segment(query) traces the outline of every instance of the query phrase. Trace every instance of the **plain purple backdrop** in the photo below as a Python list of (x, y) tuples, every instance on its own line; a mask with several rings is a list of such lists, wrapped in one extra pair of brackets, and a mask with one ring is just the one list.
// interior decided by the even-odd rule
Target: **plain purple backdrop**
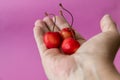
[[(111, 15), (118, 25), (120, 25), (120, 0), (0, 0), (0, 80), (47, 80), (47, 79), (42, 66), (41, 61), (36, 45), (33, 35), (33, 31), (34, 23), (36, 19), (42, 19), (44, 16), (44, 12), (55, 13), (57, 16), (60, 9), (58, 5), (59, 3), (63, 3), (64, 7), (71, 11), (73, 15), (75, 20), (74, 24), (74, 28), (82, 34), (87, 39), (101, 32), (99, 24), (99, 22), (103, 15), (107, 13)], [(119, 51), (114, 61), (114, 63), (118, 71), (120, 72), (120, 51)], [(70, 21), (71, 20), (70, 16), (66, 14), (66, 18)]]

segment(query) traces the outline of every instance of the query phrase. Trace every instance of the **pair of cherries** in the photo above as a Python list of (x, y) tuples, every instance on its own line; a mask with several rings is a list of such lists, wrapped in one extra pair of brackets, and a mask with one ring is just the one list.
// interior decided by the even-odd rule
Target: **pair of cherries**
[(76, 40), (74, 39), (75, 33), (73, 29), (71, 28), (65, 28), (60, 31), (58, 32), (49, 32), (45, 33), (44, 38), (44, 42), (46, 46), (48, 49), (55, 48), (60, 48), (61, 46), (61, 48), (64, 53), (64, 54), (71, 55), (72, 54), (80, 47), (80, 43)]

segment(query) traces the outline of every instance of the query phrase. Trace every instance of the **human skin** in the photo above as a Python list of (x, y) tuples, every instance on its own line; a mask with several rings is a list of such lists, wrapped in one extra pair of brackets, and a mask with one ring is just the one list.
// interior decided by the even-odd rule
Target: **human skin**
[[(109, 15), (104, 15), (100, 22), (101, 31), (102, 32), (94, 36), (88, 40), (86, 40), (77, 32), (76, 31), (77, 39), (81, 45), (79, 49), (72, 55), (64, 55), (59, 48), (57, 48), (47, 49), (44, 43), (43, 38), (44, 34), (49, 31), (53, 27), (54, 23), (54, 20), (48, 16), (44, 17), (42, 20), (38, 20), (35, 22), (35, 26), (33, 30), (34, 31), (34, 35), (38, 48), (41, 58), (44, 69), (45, 72), (48, 78), (48, 80), (120, 80), (120, 74), (119, 74), (114, 66), (113, 61), (116, 54), (119, 48), (120, 44), (120, 35), (115, 23), (111, 18)], [(69, 26), (66, 20), (61, 16), (56, 16), (56, 26), (62, 29)]]

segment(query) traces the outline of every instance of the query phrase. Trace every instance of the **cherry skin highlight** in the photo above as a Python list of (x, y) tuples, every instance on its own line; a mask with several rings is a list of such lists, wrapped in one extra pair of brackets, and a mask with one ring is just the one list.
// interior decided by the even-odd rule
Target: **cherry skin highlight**
[(56, 48), (60, 47), (60, 46), (62, 42), (62, 38), (59, 32), (47, 32), (44, 36), (44, 42), (45, 44), (48, 49), (52, 48)]
[(76, 40), (72, 38), (68, 38), (64, 40), (62, 44), (62, 49), (65, 54), (70, 55), (74, 53), (80, 46), (80, 43)]

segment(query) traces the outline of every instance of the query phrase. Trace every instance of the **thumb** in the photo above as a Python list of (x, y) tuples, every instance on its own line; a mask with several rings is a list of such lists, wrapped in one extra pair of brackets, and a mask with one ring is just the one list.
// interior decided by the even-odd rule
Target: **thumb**
[[(105, 14), (107, 15), (104, 15), (100, 22), (100, 25), (102, 32), (106, 32), (110, 31), (112, 35), (113, 33), (114, 37), (117, 33), (119, 39), (120, 39), (120, 32), (118, 28), (117, 30), (117, 25), (116, 24), (113, 20), (109, 14)], [(117, 37), (116, 36), (116, 38), (117, 38)], [(119, 45), (119, 47), (120, 47), (120, 46)], [(119, 42), (120, 42), (120, 41), (119, 41)]]
[(115, 57), (114, 56), (116, 53), (120, 45), (120, 35), (117, 28), (115, 23), (109, 15), (105, 15), (101, 20), (100, 22), (100, 26), (102, 31), (103, 32), (91, 38), (82, 45), (80, 49), (82, 50), (82, 52), (86, 50), (89, 52), (87, 53), (95, 53), (105, 55), (107, 55), (111, 57), (111, 56)]
[(105, 14), (107, 15), (103, 15), (105, 16), (101, 19), (100, 24), (102, 32), (110, 31), (114, 32), (118, 32), (118, 30), (115, 23), (110, 16), (111, 15)]

